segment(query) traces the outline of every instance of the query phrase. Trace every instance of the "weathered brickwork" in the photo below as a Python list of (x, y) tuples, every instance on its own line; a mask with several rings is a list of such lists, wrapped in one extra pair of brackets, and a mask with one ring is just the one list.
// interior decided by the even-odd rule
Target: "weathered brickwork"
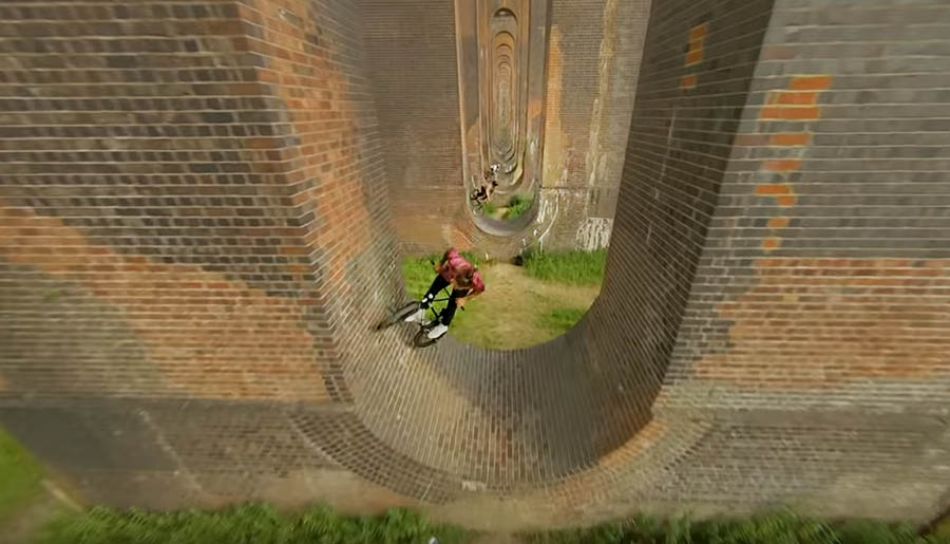
[[(664, 411), (782, 410), (802, 414), (793, 429), (770, 429), (725, 423), (673, 472), (710, 503), (721, 503), (753, 486), (778, 500), (818, 504), (829, 514), (848, 515), (840, 503), (871, 512), (881, 500), (912, 516), (922, 508), (933, 516), (946, 498), (948, 478), (927, 450), (946, 456), (947, 431), (938, 416), (945, 417), (950, 393), (950, 359), (947, 341), (950, 303), (950, 227), (946, 122), (930, 119), (932, 112), (946, 108), (950, 96), (940, 91), (950, 64), (945, 55), (930, 55), (949, 43), (934, 29), (950, 20), (950, 6), (940, 2), (841, 2), (777, 0), (733, 147), (676, 344), (660, 405)], [(770, 476), (797, 450), (796, 477), (773, 488)], [(843, 462), (883, 467), (874, 473), (846, 475)], [(735, 453), (759, 440), (769, 459)], [(883, 413), (906, 413), (906, 417), (886, 422)], [(848, 423), (847, 413), (870, 414)], [(694, 92), (702, 92), (704, 80), (700, 73)], [(712, 445), (727, 435), (733, 443)], [(723, 470), (696, 469), (714, 464)], [(742, 474), (728, 470), (741, 464)], [(783, 447), (768, 446), (781, 439)]]
[[(739, 391), (725, 401), (750, 405), (842, 405), (888, 409), (915, 404), (920, 410), (941, 411), (947, 406), (950, 372), (947, 341), (950, 229), (945, 128), (925, 113), (945, 107), (948, 95), (928, 89), (948, 65), (944, 57), (919, 56), (927, 47), (910, 42), (914, 25), (925, 35), (929, 28), (923, 21), (942, 20), (948, 8), (936, 2), (912, 2), (898, 9), (884, 2), (830, 4), (786, 2), (778, 4), (762, 54), (700, 268), (690, 299), (691, 308), (674, 357), (674, 377)], [(844, 37), (842, 45), (821, 45), (832, 35)], [(892, 28), (896, 16), (911, 25)], [(829, 22), (847, 21), (832, 32)]]
[[(253, 397), (327, 399), (311, 349), (322, 341), (312, 336), (322, 320), (304, 244), (282, 168), (280, 150), (292, 136), (279, 122), (284, 107), (258, 75), (251, 44), (252, 26), (242, 20), (235, 2), (106, 4), (87, 2), (70, 4), (8, 2), (3, 5), (3, 124), (3, 206), (4, 310), (3, 373), (12, 390), (38, 395), (92, 392), (98, 389), (124, 395), (157, 396), (180, 393), (217, 398)], [(161, 371), (155, 379), (126, 379), (129, 352)], [(72, 340), (92, 334), (98, 338), (79, 359), (68, 365)], [(62, 374), (34, 372), (43, 364), (65, 367)], [(64, 322), (52, 326), (48, 316), (57, 308)], [(269, 379), (250, 375), (255, 368), (270, 374)], [(96, 350), (95, 345), (123, 346)], [(73, 331), (57, 340), (58, 331)]]
[[(466, 195), (462, 180), (459, 100), (454, 9), (452, 1), (361, 0), (369, 61), (375, 88), (395, 225), (401, 242), (411, 252), (441, 251), (448, 244), (473, 244), (502, 255), (517, 252), (524, 244), (508, 244), (506, 240), (479, 231), (466, 208)], [(548, 105), (545, 116), (543, 195), (546, 209), (539, 220), (520, 234), (528, 244), (539, 239), (548, 247), (602, 247), (608, 239), (639, 66), (639, 57), (649, 5), (648, 1), (588, 0), (552, 1), (552, 47), (548, 60)]]
[[(937, 513), (948, 492), (950, 376), (948, 124), (933, 113), (946, 105), (948, 4), (930, 0), (670, 0), (653, 5), (638, 74), (597, 69), (596, 58), (639, 32), (628, 28), (608, 39), (602, 21), (642, 23), (619, 15), (636, 2), (556, 2), (548, 107), (571, 166), (562, 188), (597, 187), (582, 217), (615, 220), (603, 295), (571, 333), (534, 349), (493, 353), (447, 339), (427, 350), (409, 349), (410, 326), (375, 334), (372, 326), (402, 299), (397, 268), (400, 242), (431, 243), (397, 215), (413, 211), (410, 200), (445, 203), (443, 181), (411, 186), (411, 170), (448, 173), (458, 101), (444, 61), (455, 60), (450, 3), (290, 0), (82, 2), (12, 1), (0, 5), (0, 104), (0, 420), (88, 501), (166, 509), (264, 499), (292, 507), (319, 500), (362, 511), (416, 505), (443, 519), (495, 531), (580, 524), (633, 513), (735, 513), (783, 502), (811, 513), (925, 520)], [(590, 151), (618, 146), (618, 108), (595, 106), (593, 94), (635, 83), (636, 102), (623, 159)], [(502, 244), (464, 223), (424, 223), (433, 243)], [(622, 170), (616, 200), (589, 176), (592, 167)], [(554, 214), (581, 204), (546, 199), (540, 224), (556, 232)], [(398, 146), (427, 142), (413, 132), (428, 127), (445, 139), (414, 154)], [(402, 63), (407, 50), (432, 63)]]

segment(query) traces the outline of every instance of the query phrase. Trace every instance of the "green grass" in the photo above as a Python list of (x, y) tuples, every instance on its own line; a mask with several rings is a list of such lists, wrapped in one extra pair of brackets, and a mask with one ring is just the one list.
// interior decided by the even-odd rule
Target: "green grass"
[[(154, 543), (195, 544), (378, 544), (425, 543), (434, 535), (444, 544), (460, 544), (474, 541), (477, 535), (459, 528), (431, 524), (418, 514), (404, 510), (392, 510), (383, 516), (369, 517), (343, 516), (327, 508), (319, 507), (292, 514), (279, 512), (269, 506), (248, 505), (221, 511), (189, 511), (157, 513), (96, 508), (81, 514), (62, 518), (47, 527), (37, 544), (136, 544)], [(866, 521), (826, 522), (798, 517), (788, 512), (740, 519), (720, 519), (693, 521), (685, 517), (667, 520), (642, 517), (583, 529), (519, 535), (523, 543), (535, 544), (950, 544), (950, 538), (918, 537), (910, 526)]]
[[(565, 333), (579, 321), (595, 298), (599, 280), (590, 280), (590, 274), (591, 262), (603, 261), (601, 256), (548, 254), (529, 260), (529, 265), (523, 268), (504, 265), (497, 267), (480, 263), (474, 255), (464, 254), (471, 261), (480, 265), (487, 289), (485, 294), (466, 305), (465, 311), (458, 311), (449, 331), (456, 340), (489, 349), (519, 349), (549, 341)], [(408, 259), (401, 265), (409, 297), (419, 300), (427, 290), (435, 275), (430, 259), (438, 260), (440, 256)], [(574, 268), (567, 271), (573, 285), (565, 285), (547, 280), (538, 281), (526, 272), (536, 265), (543, 271), (567, 263)], [(547, 273), (555, 279), (561, 279), (564, 274)], [(436, 303), (436, 310), (444, 308), (445, 303)]]
[(408, 296), (414, 300), (420, 300), (430, 286), (436, 274), (433, 263), (428, 260), (431, 259), (437, 262), (440, 257), (425, 257), (423, 258), (409, 258), (404, 260), (402, 266), (403, 278), (404, 276)]
[(564, 334), (574, 326), (586, 313), (588, 309), (568, 308), (556, 308), (546, 314), (542, 314), (537, 321), (539, 326), (549, 330), (556, 335)]
[(515, 194), (510, 199), (507, 207), (507, 211), (505, 215), (505, 220), (514, 220), (523, 215), (531, 209), (532, 199), (526, 195)]
[(402, 510), (393, 510), (380, 517), (345, 517), (327, 508), (313, 508), (297, 514), (283, 514), (268, 506), (250, 505), (223, 511), (191, 511), (156, 513), (132, 510), (125, 512), (102, 508), (95, 508), (83, 514), (62, 518), (49, 526), (36, 544), (144, 544), (148, 543), (201, 544), (414, 544), (427, 542), (431, 536), (437, 536), (444, 544), (457, 544), (471, 541), (471, 535), (460, 529), (430, 524), (417, 514)]
[(639, 518), (626, 522), (603, 525), (586, 529), (522, 535), (524, 541), (530, 544), (748, 544), (950, 544), (950, 539), (935, 536), (919, 537), (910, 526), (867, 521), (853, 521), (841, 523), (824, 522), (799, 517), (786, 513), (742, 519), (716, 519), (704, 521), (694, 521), (684, 518), (663, 521), (647, 518)]
[(573, 285), (598, 285), (602, 283), (606, 265), (607, 250), (605, 249), (591, 252), (580, 251), (558, 252), (527, 252), (524, 256), (524, 267), (527, 274), (537, 279)]
[(43, 473), (39, 464), (6, 432), (0, 429), (0, 521), (4, 521), (38, 497), (42, 489), (41, 484)]
[(935, 534), (942, 537), (946, 538), (950, 541), (950, 517), (947, 517), (938, 524), (935, 530)]
[(498, 207), (494, 203), (485, 201), (482, 206), (483, 215), (491, 217), (495, 215), (498, 211)]

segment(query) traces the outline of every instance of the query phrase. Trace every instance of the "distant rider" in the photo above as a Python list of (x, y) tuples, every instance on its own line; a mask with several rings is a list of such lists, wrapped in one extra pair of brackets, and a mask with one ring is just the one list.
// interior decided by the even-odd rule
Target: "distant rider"
[(498, 185), (497, 178), (497, 172), (501, 169), (501, 165), (497, 164), (492, 164), (484, 174), (484, 181), (472, 194), (471, 198), (475, 204), (481, 204), (491, 199), (494, 192)]

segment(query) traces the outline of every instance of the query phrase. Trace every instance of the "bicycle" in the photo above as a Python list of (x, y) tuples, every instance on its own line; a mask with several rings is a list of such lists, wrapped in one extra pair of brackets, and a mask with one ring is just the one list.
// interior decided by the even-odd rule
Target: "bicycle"
[[(422, 348), (430, 346), (434, 344), (444, 337), (447, 333), (434, 339), (428, 337), (428, 333), (436, 324), (440, 323), (442, 314), (444, 310), (436, 310), (435, 305), (439, 302), (448, 302), (451, 297), (450, 285), (443, 288), (441, 292), (444, 296), (440, 298), (435, 298), (430, 304), (428, 310), (432, 314), (433, 318), (427, 321), (417, 322), (419, 326), (419, 331), (413, 336), (413, 345), (418, 348)], [(389, 316), (386, 320), (377, 325), (376, 330), (380, 331), (401, 322), (407, 317), (417, 311), (421, 305), (421, 301), (412, 301), (403, 305)], [(464, 307), (459, 308), (464, 311)]]
[(471, 202), (474, 210), (479, 211), (483, 210), (486, 204), (490, 199), (494, 191), (497, 186), (497, 182), (492, 181), (491, 186), (480, 186), (479, 188), (473, 189), (469, 196)]

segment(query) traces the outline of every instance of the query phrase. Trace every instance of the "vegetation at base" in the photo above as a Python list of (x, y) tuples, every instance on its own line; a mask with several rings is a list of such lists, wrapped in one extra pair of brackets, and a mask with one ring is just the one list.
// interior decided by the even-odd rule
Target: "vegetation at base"
[(519, 194), (515, 194), (510, 198), (505, 215), (505, 220), (513, 220), (525, 214), (531, 208), (532, 200), (529, 196)]
[(548, 313), (540, 316), (537, 324), (557, 335), (564, 334), (574, 326), (587, 312), (587, 308), (556, 308)]
[(600, 285), (603, 281), (606, 265), (607, 249), (589, 252), (585, 251), (552, 252), (536, 251), (526, 251), (523, 255), (523, 265), (527, 274), (537, 279), (575, 285)]
[[(443, 544), (461, 544), (476, 541), (476, 534), (455, 527), (431, 524), (418, 514), (398, 509), (376, 517), (343, 516), (325, 507), (312, 508), (299, 513), (285, 514), (265, 505), (246, 505), (222, 511), (189, 511), (158, 513), (137, 510), (119, 511), (103, 508), (95, 508), (84, 513), (62, 518), (47, 527), (36, 544), (137, 544), (141, 543), (210, 544), (250, 543), (259, 544), (424, 544), (434, 535)], [(788, 512), (747, 518), (694, 521), (684, 517), (665, 521), (645, 517), (583, 529), (518, 535), (519, 541), (531, 544), (950, 544), (950, 538), (933, 536), (919, 537), (910, 526), (867, 521), (826, 522), (799, 517)]]
[[(516, 349), (528, 347), (552, 340), (565, 333), (581, 319), (597, 295), (603, 270), (606, 251), (591, 254), (582, 252), (530, 254), (524, 267), (482, 262), (474, 254), (462, 253), (468, 260), (479, 265), (487, 288), (486, 293), (465, 306), (465, 310), (456, 313), (450, 332), (457, 340), (490, 349)], [(441, 259), (441, 254), (427, 257), (406, 259), (402, 265), (408, 296), (418, 301), (429, 288), (435, 276), (432, 262)], [(445, 305), (444, 301), (433, 306), (441, 311)], [(533, 277), (528, 270), (541, 271)]]
[(936, 525), (938, 526), (935, 529), (935, 535), (937, 535), (950, 540), (950, 516), (948, 516)]
[(479, 211), (483, 216), (493, 218), (499, 220), (511, 221), (520, 217), (530, 210), (533, 202), (532, 196), (528, 195), (516, 194), (511, 196), (506, 204), (500, 206), (494, 202), (488, 201), (483, 202)]
[(840, 522), (826, 522), (799, 517), (787, 512), (742, 519), (715, 519), (703, 521), (692, 521), (686, 517), (663, 521), (642, 517), (626, 522), (603, 525), (585, 529), (521, 535), (522, 541), (531, 544), (950, 544), (950, 537), (918, 536), (912, 527), (863, 520)]
[(417, 514), (403, 510), (393, 510), (380, 517), (351, 517), (341, 515), (327, 508), (315, 508), (294, 514), (283, 514), (269, 506), (249, 505), (222, 511), (189, 511), (158, 513), (137, 510), (119, 511), (103, 508), (95, 508), (85, 513), (60, 519), (45, 529), (37, 544), (165, 544), (403, 544), (425, 544), (434, 535), (444, 544), (459, 544), (471, 541), (471, 534), (456, 528), (431, 525)]
[(42, 469), (22, 447), (6, 432), (0, 429), (0, 521), (5, 520), (27, 505), (40, 494), (43, 475)]
[(413, 300), (420, 300), (430, 286), (436, 275), (433, 261), (437, 263), (441, 256), (431, 256), (433, 257), (415, 258), (408, 258), (403, 261), (402, 266), (402, 271), (406, 286), (407, 295)]

